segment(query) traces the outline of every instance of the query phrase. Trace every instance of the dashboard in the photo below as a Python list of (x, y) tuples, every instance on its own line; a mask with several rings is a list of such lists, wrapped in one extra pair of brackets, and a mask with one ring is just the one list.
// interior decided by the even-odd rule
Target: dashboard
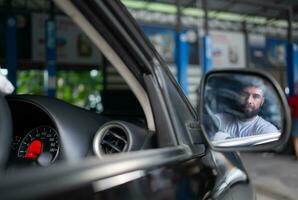
[(16, 98), (10, 97), (8, 100), (10, 107), (12, 115), (13, 120), (13, 137), (11, 143), (11, 148), (8, 165), (12, 166), (16, 166), (20, 167), (27, 166), (36, 166), (40, 165), (43, 166), (47, 166), (52, 164), (58, 159), (60, 147), (59, 134), (55, 122), (51, 118), (45, 109), (44, 109), (29, 99), (23, 98)]
[(8, 164), (8, 168), (15, 168), (33, 166), (49, 166), (61, 161), (81, 160), (90, 156), (96, 156), (102, 159), (105, 155), (103, 154), (118, 153), (125, 151), (132, 151), (147, 148), (152, 148), (155, 144), (154, 135), (148, 131), (144, 118), (133, 116), (125, 116), (111, 115), (107, 116), (74, 106), (60, 100), (43, 96), (29, 95), (18, 95), (6, 97), (11, 110), (13, 125), (13, 137), (11, 143), (11, 149)]

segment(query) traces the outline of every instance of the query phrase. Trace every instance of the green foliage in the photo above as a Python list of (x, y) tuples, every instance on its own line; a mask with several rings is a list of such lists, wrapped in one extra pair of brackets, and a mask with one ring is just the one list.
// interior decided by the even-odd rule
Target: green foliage
[(42, 70), (22, 70), (17, 72), (17, 89), (16, 93), (19, 94), (34, 94), (43, 95), (44, 93), (44, 81), (43, 79), (44, 75), (44, 71)]
[(57, 98), (61, 99), (73, 104), (83, 107), (86, 105), (88, 97), (91, 94), (102, 91), (103, 87), (103, 79), (102, 75), (99, 71), (97, 76), (92, 77), (89, 71), (60, 71), (58, 72), (57, 83)]
[[(81, 107), (87, 107), (88, 95), (101, 92), (103, 88), (103, 76), (100, 70), (94, 70), (92, 74), (90, 70), (78, 71), (70, 71), (57, 71), (57, 84), (56, 97), (72, 104), (77, 105)], [(46, 94), (44, 86), (44, 70), (23, 70), (18, 72), (17, 89), (17, 94), (33, 94), (44, 95)]]

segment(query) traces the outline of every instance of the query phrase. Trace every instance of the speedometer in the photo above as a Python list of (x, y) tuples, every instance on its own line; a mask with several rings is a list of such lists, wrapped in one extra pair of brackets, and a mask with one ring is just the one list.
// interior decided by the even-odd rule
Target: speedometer
[(20, 158), (28, 160), (37, 160), (41, 154), (46, 155), (51, 163), (55, 160), (58, 154), (59, 150), (59, 146), (58, 135), (56, 131), (56, 130), (51, 127), (47, 126), (41, 126), (33, 129), (23, 138), (19, 147), (17, 156)]

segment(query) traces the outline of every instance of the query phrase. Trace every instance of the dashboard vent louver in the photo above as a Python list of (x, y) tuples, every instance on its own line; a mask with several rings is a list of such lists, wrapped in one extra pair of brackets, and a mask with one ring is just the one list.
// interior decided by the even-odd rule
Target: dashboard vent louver
[(107, 129), (102, 137), (100, 144), (101, 146), (101, 152), (104, 154), (108, 154), (119, 153), (123, 152), (127, 150), (128, 142), (127, 134), (123, 128), (117, 127), (111, 127)]

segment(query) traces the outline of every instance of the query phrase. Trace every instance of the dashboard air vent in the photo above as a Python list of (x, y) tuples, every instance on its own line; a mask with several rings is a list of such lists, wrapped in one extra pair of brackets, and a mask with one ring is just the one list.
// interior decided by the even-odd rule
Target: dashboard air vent
[(121, 128), (119, 127), (112, 127), (108, 129), (107, 129), (104, 134), (101, 141), (101, 147), (102, 153), (106, 154), (110, 154), (124, 152), (127, 148), (128, 141), (126, 132)]
[(93, 148), (94, 152), (98, 157), (102, 157), (102, 156), (111, 154), (124, 152), (129, 151), (130, 145), (130, 131), (126, 126), (125, 124), (120, 121), (115, 121), (107, 123), (100, 127), (95, 136), (93, 143)]

